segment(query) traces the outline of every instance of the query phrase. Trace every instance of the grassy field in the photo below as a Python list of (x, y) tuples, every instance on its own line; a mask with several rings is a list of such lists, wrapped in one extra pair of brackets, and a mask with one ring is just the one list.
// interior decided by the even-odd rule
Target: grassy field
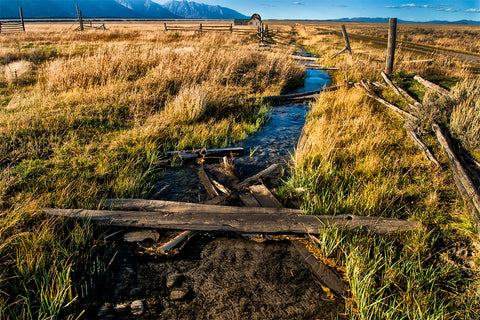
[[(351, 319), (477, 319), (480, 309), (478, 238), (477, 227), (457, 192), (446, 158), (430, 128), (430, 123), (434, 120), (450, 131), (466, 152), (474, 156), (479, 153), (475, 142), (480, 136), (474, 133), (478, 125), (473, 119), (478, 109), (479, 87), (478, 76), (472, 74), (469, 67), (443, 57), (435, 57), (435, 62), (401, 63), (426, 57), (406, 51), (398, 51), (393, 80), (423, 102), (425, 108), (417, 111), (411, 109), (388, 88), (377, 88), (379, 95), (420, 117), (421, 137), (441, 163), (441, 169), (434, 168), (409, 139), (404, 127), (404, 121), (383, 106), (366, 96), (362, 89), (347, 86), (347, 82), (357, 82), (361, 80), (381, 81), (380, 72), (384, 70), (385, 48), (363, 41), (352, 41), (353, 56), (346, 55), (330, 58), (344, 46), (342, 38), (324, 32), (324, 25), (297, 25), (298, 40), (297, 44), (322, 57), (320, 64), (340, 68), (333, 76), (337, 83), (344, 86), (339, 91), (325, 94), (313, 103), (304, 131), (304, 135), (293, 158), (292, 175), (281, 192), (286, 199), (302, 199), (304, 210), (311, 214), (352, 214), (395, 218), (421, 221), (424, 226), (422, 230), (394, 236), (378, 236), (370, 234), (350, 234), (337, 229), (328, 229), (321, 235), (320, 258), (342, 267), (351, 289), (347, 305)], [(412, 79), (416, 73), (453, 90), (449, 98), (445, 98), (426, 90)], [(349, 30), (359, 28), (358, 32), (370, 33), (371, 25), (346, 25)], [(462, 119), (462, 125), (457, 124), (457, 119)]]
[(78, 223), (65, 223), (42, 216), (37, 209), (43, 206), (94, 208), (98, 200), (107, 197), (145, 197), (159, 178), (164, 165), (161, 152), (196, 147), (222, 147), (257, 130), (268, 116), (268, 106), (258, 103), (231, 102), (232, 98), (277, 94), (300, 83), (304, 71), (288, 58), (289, 50), (258, 51), (256, 40), (249, 36), (163, 32), (162, 24), (126, 24), (108, 25), (109, 31), (72, 32), (67, 24), (29, 26), (30, 32), (0, 37), (0, 216), (0, 318), (48, 319), (68, 315), (68, 311), (63, 311), (75, 298), (78, 288), (71, 288), (71, 265), (76, 251), (92, 240), (92, 227)]
[[(272, 46), (271, 51), (261, 50), (252, 36), (164, 32), (162, 23), (129, 23), (107, 24), (108, 31), (72, 32), (70, 24), (32, 24), (25, 34), (0, 36), (0, 319), (32, 319), (75, 318), (70, 310), (80, 289), (72, 286), (71, 269), (78, 250), (92, 245), (94, 229), (90, 224), (46, 218), (38, 211), (42, 206), (95, 208), (97, 200), (107, 197), (146, 197), (161, 175), (163, 166), (162, 151), (195, 147), (220, 147), (258, 130), (268, 117), (268, 106), (260, 103), (233, 103), (232, 98), (279, 94), (299, 84), (304, 72), (287, 56), (294, 51), (293, 46)], [(312, 104), (302, 141), (292, 160), (292, 174), (280, 192), (285, 201), (299, 198), (308, 214), (352, 214), (419, 220), (426, 226), (421, 230), (400, 235), (383, 236), (347, 233), (337, 229), (328, 229), (320, 235), (319, 257), (341, 268), (351, 289), (346, 301), (350, 319), (477, 319), (480, 312), (479, 248), (477, 230), (456, 190), (446, 158), (430, 130), (429, 123), (434, 119), (452, 133), (462, 147), (474, 157), (480, 155), (478, 120), (479, 82), (469, 67), (451, 59), (436, 57), (434, 62), (411, 62), (425, 57), (417, 53), (398, 51), (393, 80), (425, 103), (425, 109), (417, 113), (421, 119), (422, 137), (442, 164), (440, 169), (433, 168), (408, 139), (401, 120), (348, 83), (362, 80), (381, 81), (380, 71), (384, 68), (385, 48), (365, 41), (352, 41), (353, 55), (331, 56), (343, 48), (343, 38), (325, 31), (339, 29), (339, 23), (275, 22), (269, 27), (282, 33), (277, 44), (296, 44), (321, 57), (320, 64), (340, 68), (332, 76), (333, 83), (343, 86), (339, 91), (326, 94)], [(478, 43), (477, 31), (455, 27), (433, 26), (401, 25), (398, 37), (458, 49), (456, 42)], [(451, 97), (446, 99), (426, 91), (412, 79), (416, 73), (453, 90)], [(349, 24), (347, 30), (382, 37), (387, 25)], [(378, 94), (408, 110), (406, 105), (387, 88), (377, 88)], [(439, 42), (438, 34), (444, 32), (443, 42)], [(461, 47), (474, 52), (476, 48)]]

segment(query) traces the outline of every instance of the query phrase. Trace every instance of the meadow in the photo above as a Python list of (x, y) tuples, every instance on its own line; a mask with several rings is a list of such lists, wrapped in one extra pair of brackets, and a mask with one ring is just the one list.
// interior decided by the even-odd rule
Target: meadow
[[(272, 22), (270, 28), (280, 33), (270, 50), (258, 50), (258, 42), (253, 36), (164, 32), (162, 23), (126, 23), (107, 24), (108, 31), (72, 32), (70, 24), (36, 24), (24, 34), (0, 36), (0, 319), (34, 319), (77, 318), (72, 308), (81, 289), (72, 285), (72, 266), (79, 251), (94, 244), (94, 226), (86, 222), (63, 221), (44, 216), (39, 209), (46, 206), (62, 208), (95, 208), (99, 199), (110, 197), (148, 197), (155, 181), (160, 179), (165, 162), (161, 152), (196, 147), (223, 147), (258, 130), (268, 118), (269, 106), (261, 102), (241, 102), (235, 98), (280, 94), (302, 83), (303, 71), (289, 56), (294, 50), (293, 43), (320, 57), (319, 64), (340, 69), (332, 73), (332, 82), (342, 87), (337, 91), (324, 94), (312, 103), (302, 139), (291, 161), (291, 174), (277, 195), (286, 203), (300, 200), (306, 214), (354, 214), (422, 221), (424, 229), (399, 235), (354, 234), (331, 228), (318, 235), (322, 245), (316, 248), (319, 258), (341, 269), (351, 290), (345, 300), (349, 319), (476, 319), (480, 311), (480, 295), (478, 230), (456, 188), (445, 156), (429, 128), (433, 119), (449, 130), (464, 151), (479, 159), (478, 103), (480, 95), (478, 76), (471, 67), (449, 58), (435, 57), (434, 61), (414, 62), (428, 58), (418, 53), (398, 50), (392, 79), (424, 103), (424, 110), (411, 110), (386, 87), (376, 88), (377, 93), (420, 117), (421, 136), (441, 163), (441, 168), (433, 168), (407, 138), (403, 121), (366, 96), (360, 89), (349, 85), (360, 80), (381, 81), (380, 71), (384, 69), (385, 48), (367, 41), (351, 41), (354, 56), (345, 54), (332, 58), (344, 46), (342, 37), (327, 31), (339, 29), (340, 23), (312, 22)], [(399, 38), (476, 53), (477, 31), (444, 26), (400, 25)], [(447, 99), (426, 91), (412, 78), (417, 73), (451, 90), (451, 96)], [(347, 30), (381, 37), (386, 35), (387, 25), (347, 24)], [(463, 42), (473, 45), (460, 47)]]

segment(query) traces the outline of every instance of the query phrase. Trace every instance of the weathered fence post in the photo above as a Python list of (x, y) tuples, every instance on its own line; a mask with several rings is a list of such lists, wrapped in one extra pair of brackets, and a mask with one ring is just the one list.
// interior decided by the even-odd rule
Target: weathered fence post
[(352, 54), (352, 52), (349, 41), (348, 35), (344, 24), (340, 27), (342, 28), (342, 32), (346, 48), (350, 55)]
[(233, 24), (231, 24), (230, 27), (230, 32), (233, 33)]
[(200, 24), (199, 31), (200, 29), (200, 34), (202, 34), (202, 30), (203, 30), (202, 24)]
[(397, 22), (397, 18), (390, 18), (389, 21), (388, 45), (387, 48), (386, 64), (385, 73), (387, 74), (391, 74), (393, 70), (394, 58), (395, 54), (396, 40)]
[(262, 44), (264, 40), (264, 26), (262, 21), (261, 23), (261, 40)]
[(76, 4), (77, 13), (79, 21), (80, 29), (78, 30), (83, 31), (84, 31), (83, 21), (82, 19), (82, 15), (80, 10), (78, 6), (78, 4)]
[(24, 21), (23, 12), (21, 7), (19, 7), (19, 11), (21, 20), (22, 26), (23, 31), (25, 32), (25, 26)]
[(2, 32), (2, 23), (0, 21), (0, 35)]
[(168, 31), (167, 25), (168, 24), (164, 23), (164, 31)]

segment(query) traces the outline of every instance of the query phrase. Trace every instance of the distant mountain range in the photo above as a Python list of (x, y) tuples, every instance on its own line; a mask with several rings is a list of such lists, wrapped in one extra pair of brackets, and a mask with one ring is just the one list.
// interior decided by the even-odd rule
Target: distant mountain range
[(77, 16), (75, 4), (78, 4), (84, 18), (111, 18), (134, 19), (243, 19), (248, 17), (234, 10), (225, 7), (208, 5), (189, 1), (171, 1), (163, 5), (157, 3), (150, 0), (7, 0), (0, 0), (0, 19), (19, 18), (19, 13), (18, 8), (22, 6), (23, 14), (26, 19), (32, 18), (35, 19), (44, 18), (48, 19), (73, 18)]
[[(441, 24), (468, 24), (473, 25), (480, 24), (480, 21), (467, 20), (451, 21), (438, 20), (421, 22), (403, 20), (399, 19), (396, 21), (399, 23), (418, 23)], [(357, 18), (352, 18), (332, 19), (327, 21), (334, 21), (355, 22), (379, 23), (387, 23), (389, 22), (389, 18), (377, 18), (361, 17), (355, 17)]]

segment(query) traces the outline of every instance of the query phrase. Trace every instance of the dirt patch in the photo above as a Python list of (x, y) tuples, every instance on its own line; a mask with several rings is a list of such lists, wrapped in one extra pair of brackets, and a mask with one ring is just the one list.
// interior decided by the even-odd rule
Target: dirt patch
[(199, 234), (190, 241), (181, 253), (168, 257), (147, 253), (148, 244), (127, 244), (120, 240), (96, 247), (94, 253), (89, 255), (98, 266), (102, 265), (104, 272), (98, 272), (90, 293), (81, 304), (86, 310), (86, 319), (132, 319), (132, 302), (141, 301), (144, 310), (134, 319), (342, 319), (343, 303), (329, 299), (318, 282), (303, 263), (301, 258), (289, 241), (269, 241), (260, 243), (232, 234)]

